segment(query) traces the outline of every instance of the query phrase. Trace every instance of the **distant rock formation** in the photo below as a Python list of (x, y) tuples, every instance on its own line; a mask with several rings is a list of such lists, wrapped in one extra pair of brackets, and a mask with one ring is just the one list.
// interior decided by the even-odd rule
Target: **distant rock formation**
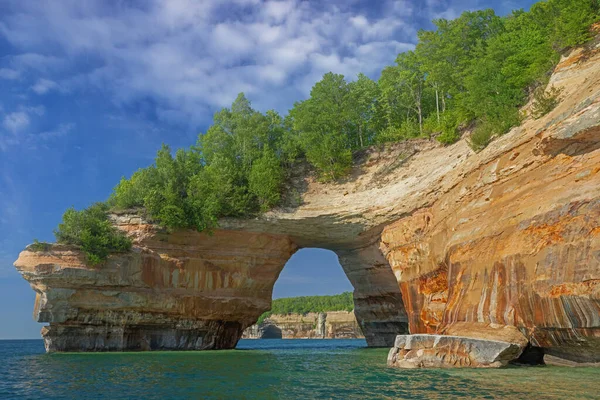
[(253, 325), (245, 330), (242, 337), (249, 339), (290, 339), (294, 338), (299, 339), (334, 339), (365, 338), (353, 312), (339, 311), (332, 311), (324, 313), (293, 314), (283, 315), (272, 315), (266, 319), (259, 325)]

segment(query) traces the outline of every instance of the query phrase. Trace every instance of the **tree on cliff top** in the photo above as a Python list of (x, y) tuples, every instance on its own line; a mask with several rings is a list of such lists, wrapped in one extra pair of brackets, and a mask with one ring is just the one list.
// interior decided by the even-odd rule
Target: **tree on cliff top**
[(349, 95), (349, 89), (343, 75), (330, 73), (324, 75), (322, 80), (313, 85), (309, 99), (295, 104), (290, 113), (293, 123), (293, 128), (299, 133), (300, 141), (308, 161), (313, 164), (326, 180), (334, 180), (344, 175), (350, 167), (352, 159), (349, 137), (349, 117), (348, 113)]
[(73, 208), (68, 209), (63, 215), (63, 219), (54, 233), (56, 238), (59, 243), (74, 245), (80, 247), (86, 256), (89, 263), (93, 265), (97, 264), (105, 260), (110, 253), (128, 251), (131, 247), (131, 242), (123, 233), (119, 231), (112, 225), (107, 216), (108, 207), (102, 203), (97, 203), (81, 211), (77, 211)]
[[(192, 228), (201, 231), (216, 228), (219, 217), (255, 215), (277, 205), (280, 200), (282, 184), (297, 161), (307, 160), (323, 180), (335, 180), (347, 174), (352, 164), (352, 152), (371, 144), (434, 135), (441, 143), (448, 144), (460, 139), (460, 127), (476, 126), (470, 138), (473, 149), (483, 148), (496, 136), (506, 133), (523, 119), (519, 109), (539, 87), (545, 87), (550, 73), (565, 50), (588, 41), (593, 34), (589, 27), (600, 17), (600, 0), (546, 0), (533, 5), (528, 13), (520, 9), (505, 17), (499, 17), (491, 10), (468, 12), (453, 20), (439, 19), (434, 21), (435, 31), (419, 31), (416, 49), (399, 55), (395, 65), (384, 69), (377, 84), (361, 73), (355, 82), (347, 82), (343, 75), (328, 72), (314, 85), (308, 99), (296, 103), (284, 119), (273, 110), (263, 114), (255, 110), (242, 92), (230, 107), (215, 113), (213, 124), (195, 145), (175, 152), (165, 145), (159, 150), (154, 165), (137, 171), (128, 179), (121, 179), (107, 204), (111, 207), (121, 209), (143, 207), (153, 220), (170, 229)], [(95, 205), (87, 213), (68, 209), (57, 232), (58, 241), (80, 245), (95, 261), (105, 259), (108, 251), (121, 249), (125, 244), (105, 227), (107, 208)], [(555, 101), (543, 110), (549, 112)]]

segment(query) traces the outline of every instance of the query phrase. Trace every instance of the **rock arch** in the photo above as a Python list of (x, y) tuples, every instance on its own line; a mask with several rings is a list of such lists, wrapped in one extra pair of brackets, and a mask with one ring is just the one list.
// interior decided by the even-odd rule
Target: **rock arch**
[(396, 334), (408, 332), (407, 318), (400, 291), (389, 266), (375, 243), (360, 247), (327, 243), (315, 238), (242, 230), (220, 229), (209, 235), (192, 231), (167, 232), (149, 223), (134, 212), (113, 215), (114, 224), (134, 238), (134, 250), (128, 254), (111, 256), (107, 263), (99, 267), (88, 267), (79, 251), (65, 246), (55, 245), (46, 253), (23, 251), (16, 266), (38, 293), (35, 307), (37, 321), (50, 323), (42, 332), (49, 351), (76, 351), (171, 349), (205, 349), (234, 347), (244, 329), (253, 324), (263, 312), (269, 310), (273, 286), (288, 259), (302, 245), (328, 247), (337, 253), (342, 266), (354, 287), (355, 313), (369, 346), (391, 346)]
[(528, 120), (475, 155), (465, 139), (447, 148), (428, 140), (415, 140), (384, 148), (374, 148), (360, 155), (351, 176), (344, 183), (326, 184), (298, 176), (291, 186), (302, 187), (302, 204), (273, 210), (255, 219), (224, 219), (213, 236), (189, 231), (166, 233), (133, 214), (114, 215), (115, 223), (134, 237), (136, 246), (131, 253), (113, 256), (101, 269), (87, 266), (77, 250), (57, 245), (46, 252), (23, 251), (15, 264), (37, 292), (35, 318), (51, 325), (43, 331), (48, 350), (110, 350), (160, 348), (197, 349), (234, 347), (244, 328), (254, 323), (262, 312), (269, 309), (273, 285), (284, 264), (299, 247), (318, 247), (335, 251), (354, 288), (357, 317), (370, 345), (388, 347), (393, 336), (409, 328), (412, 333), (462, 334), (485, 338), (519, 337), (551, 355), (573, 361), (600, 362), (600, 117), (599, 52), (580, 60), (578, 52), (560, 64), (550, 82), (563, 90), (564, 101), (544, 119)]

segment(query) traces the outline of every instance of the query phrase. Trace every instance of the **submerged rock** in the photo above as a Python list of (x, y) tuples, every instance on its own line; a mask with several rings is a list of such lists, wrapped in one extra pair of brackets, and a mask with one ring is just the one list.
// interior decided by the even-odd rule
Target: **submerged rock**
[(567, 367), (600, 367), (600, 362), (596, 362), (574, 361), (570, 359), (563, 358), (546, 354), (544, 357), (544, 363), (550, 365), (560, 366)]
[(503, 367), (519, 357), (523, 350), (523, 346), (517, 343), (511, 343), (497, 340), (477, 339), (461, 336), (456, 336), (421, 334), (414, 335), (401, 335), (397, 336), (394, 347), (390, 350), (387, 361), (389, 366), (401, 368), (447, 368), (451, 367), (490, 368)]

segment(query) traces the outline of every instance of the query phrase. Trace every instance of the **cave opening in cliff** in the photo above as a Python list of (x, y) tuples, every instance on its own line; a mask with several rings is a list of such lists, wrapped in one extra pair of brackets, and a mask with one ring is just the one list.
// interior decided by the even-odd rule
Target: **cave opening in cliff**
[(354, 289), (341, 265), (337, 254), (330, 250), (318, 248), (303, 248), (295, 253), (287, 262), (274, 285), (272, 310), (260, 319), (252, 336), (265, 339), (290, 338), (363, 338), (362, 332), (356, 320), (354, 313), (353, 293)]

